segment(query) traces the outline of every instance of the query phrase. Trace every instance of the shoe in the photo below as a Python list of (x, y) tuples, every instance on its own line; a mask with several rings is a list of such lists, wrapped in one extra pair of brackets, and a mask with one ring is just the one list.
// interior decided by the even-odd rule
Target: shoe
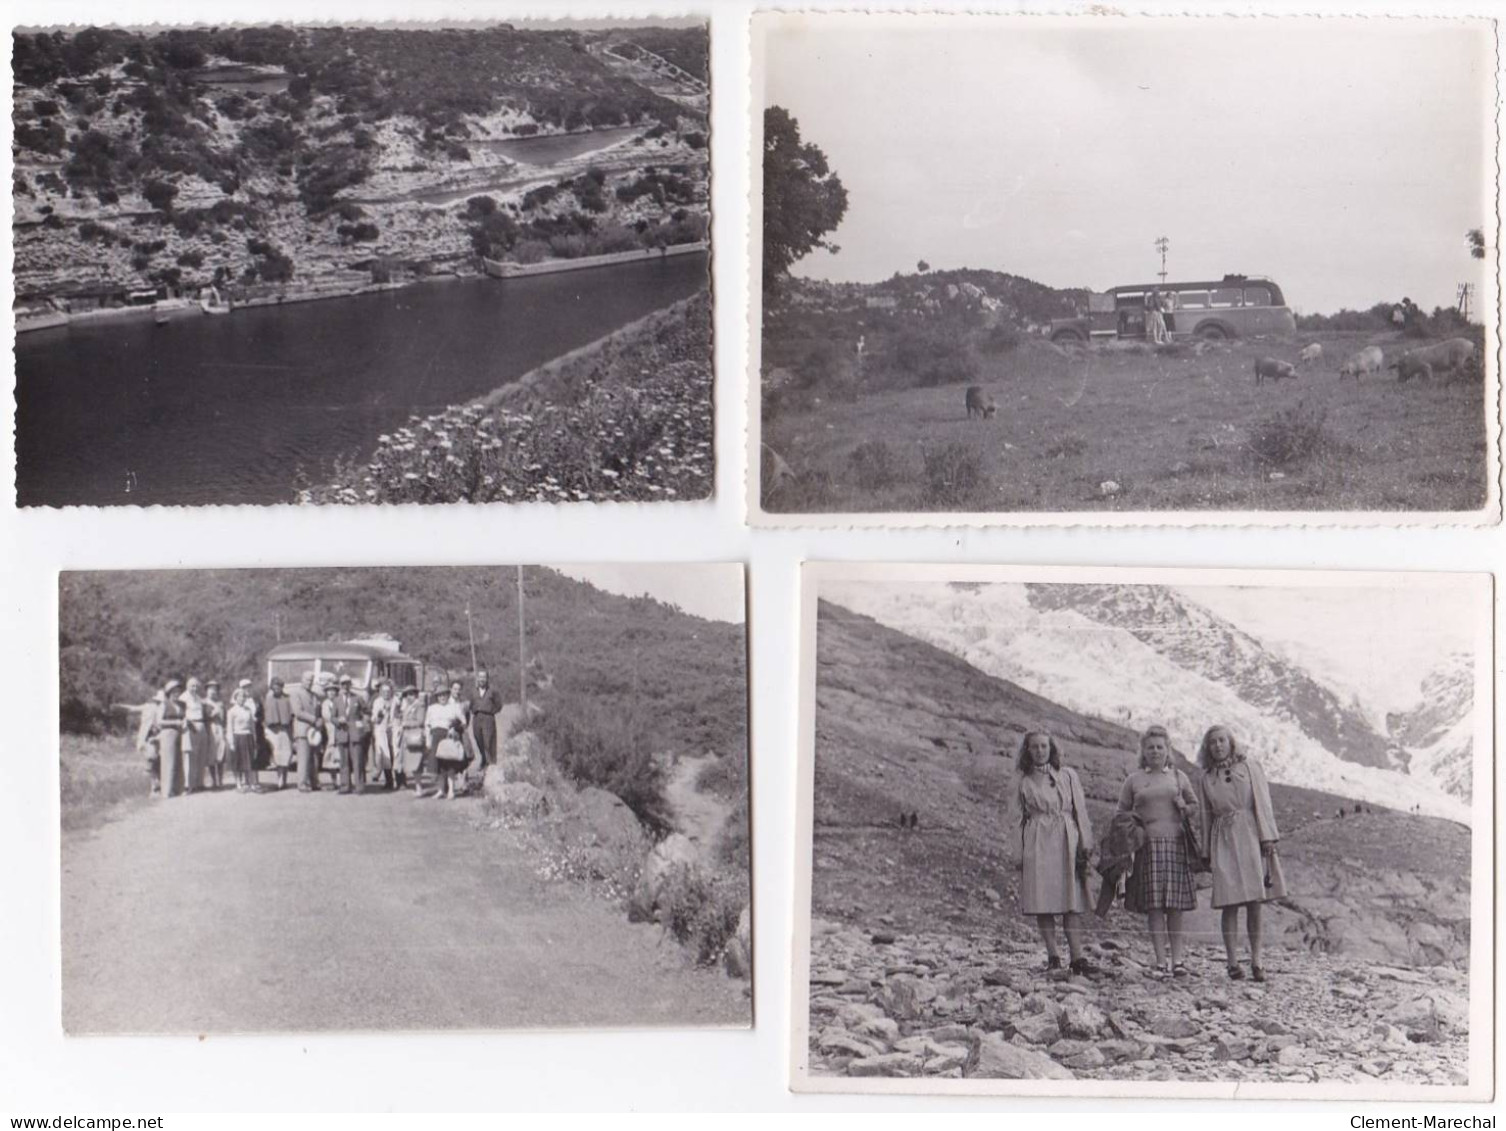
[(1052, 971), (1061, 969), (1062, 965), (1060, 957), (1052, 954), (1048, 959), (1046, 970)]
[(1071, 962), (1069, 968), (1072, 973), (1081, 976), (1095, 976), (1101, 971), (1086, 958), (1078, 958)]
[(1245, 976), (1241, 967), (1236, 964), (1229, 964), (1227, 968), (1228, 976), (1233, 981), (1243, 980)]
[(299, 792), (306, 793), (313, 792), (313, 788), (307, 785), (300, 784), (297, 788)]
[(1263, 970), (1260, 966), (1252, 964), (1251, 973), (1251, 981), (1259, 983), (1263, 983), (1267, 980)]
[(1193, 977), (1192, 973), (1188, 967), (1183, 963), (1175, 963), (1172, 967), (1171, 972), (1174, 977)]

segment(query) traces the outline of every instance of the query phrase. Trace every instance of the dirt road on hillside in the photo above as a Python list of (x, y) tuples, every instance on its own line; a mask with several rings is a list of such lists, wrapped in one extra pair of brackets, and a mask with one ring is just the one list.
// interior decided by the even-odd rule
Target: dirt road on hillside
[(740, 984), (687, 964), (684, 954), (655, 927), (629, 924), (619, 912), (566, 883), (541, 881), (529, 856), (460, 819), (476, 802), (417, 801), (409, 794), (305, 795), (289, 792), (258, 796), (219, 793), (156, 802), (95, 831), (65, 834), (62, 849), (63, 1022), (68, 1033), (296, 1030), (461, 1029), (585, 1026), (748, 1025), (751, 1013)]

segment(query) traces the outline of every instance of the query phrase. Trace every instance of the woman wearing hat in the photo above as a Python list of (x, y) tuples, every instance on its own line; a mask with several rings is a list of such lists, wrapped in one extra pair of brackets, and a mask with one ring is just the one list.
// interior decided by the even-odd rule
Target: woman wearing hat
[(1098, 972), (1082, 954), (1080, 916), (1091, 907), (1086, 880), (1087, 863), (1093, 847), (1093, 834), (1084, 792), (1075, 770), (1063, 766), (1059, 748), (1050, 734), (1029, 731), (1023, 738), (1017, 755), (1015, 812), (1018, 834), (1016, 859), (1021, 870), (1019, 904), (1022, 914), (1033, 917), (1047, 953), (1047, 970), (1056, 970), (1062, 966), (1056, 943), (1056, 918), (1059, 914), (1068, 943), (1071, 973), (1086, 975)]
[(1203, 834), (1212, 874), (1212, 906), (1221, 909), (1221, 931), (1226, 952), (1228, 977), (1239, 981), (1245, 976), (1237, 960), (1238, 915), (1244, 906), (1253, 982), (1266, 981), (1262, 965), (1262, 902), (1286, 896), (1284, 880), (1276, 847), (1280, 837), (1265, 775), (1259, 765), (1241, 752), (1227, 726), (1214, 726), (1206, 732), (1198, 752), (1199, 777), (1198, 786)]
[(204, 698), (202, 681), (195, 677), (190, 677), (180, 698), (184, 709), (185, 779), (185, 792), (191, 794), (203, 790), (206, 770), (210, 762), (213, 739), (210, 724), (212, 713)]
[(422, 775), (427, 752), (426, 709), (416, 685), (408, 685), (403, 689), (399, 707), (395, 715), (399, 738), (400, 761), (397, 783), (399, 788), (404, 788), (409, 781), (413, 783), (416, 797), (422, 793)]
[(183, 681), (175, 677), (167, 680), (162, 689), (153, 699), (149, 716), (144, 712), (143, 727), (137, 744), (144, 748), (155, 741), (157, 769), (160, 781), (158, 796), (165, 798), (176, 796), (180, 793), (182, 780), (184, 708), (179, 696), (183, 688)]
[(264, 730), (271, 750), (271, 764), (276, 774), (277, 790), (285, 788), (294, 757), (293, 732), (293, 712), (291, 700), (284, 690), (285, 684), (283, 678), (274, 676), (269, 683), (269, 690), (262, 703), (262, 717)]
[(1151, 726), (1141, 738), (1139, 767), (1130, 773), (1121, 791), (1117, 810), (1136, 814), (1145, 830), (1145, 842), (1136, 854), (1125, 905), (1147, 914), (1158, 976), (1186, 977), (1191, 973), (1183, 962), (1182, 912), (1195, 907), (1195, 891), (1183, 826), (1184, 814), (1195, 814), (1199, 802), (1189, 777), (1172, 764), (1169, 736), (1164, 727)]
[(464, 757), (463, 736), (465, 721), (463, 705), (454, 702), (451, 687), (441, 687), (436, 690), (436, 700), (426, 711), (425, 722), (429, 743), (429, 757), (436, 776), (435, 798), (441, 800), (454, 798), (454, 776), (464, 770)]

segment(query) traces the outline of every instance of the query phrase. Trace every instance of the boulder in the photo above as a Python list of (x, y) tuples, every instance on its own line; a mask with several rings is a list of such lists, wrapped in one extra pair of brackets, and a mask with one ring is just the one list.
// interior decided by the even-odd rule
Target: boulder
[(919, 1057), (905, 1053), (887, 1053), (854, 1060), (848, 1065), (847, 1072), (849, 1076), (868, 1077), (913, 1077), (920, 1073), (923, 1064)]
[(1064, 1061), (1067, 1067), (1079, 1071), (1096, 1069), (1103, 1066), (1107, 1060), (1096, 1047), (1090, 1047)]
[[(682, 834), (674, 833), (657, 844), (648, 855), (640, 872), (639, 880), (629, 901), (629, 917), (640, 921), (653, 919), (658, 909), (659, 900), (669, 876), (675, 868), (691, 868), (696, 866), (698, 858), (694, 843)], [(823, 983), (837, 985), (846, 980), (845, 972), (840, 981)], [(834, 976), (832, 972), (823, 972), (828, 978)], [(818, 980), (814, 971), (812, 981)], [(593, 793), (606, 793), (596, 789)]]
[(726, 974), (730, 977), (739, 980), (747, 980), (751, 975), (751, 961), (748, 951), (740, 939), (735, 936), (727, 941), (723, 954), (723, 963)]
[(878, 1039), (887, 1045), (893, 1043), (899, 1037), (899, 1024), (894, 1020), (887, 1017), (878, 1017), (861, 1020), (855, 1027), (857, 1031), (868, 1037)]
[(1189, 1038), (1198, 1035), (1201, 1031), (1200, 1026), (1196, 1022), (1185, 1016), (1164, 1016), (1155, 1019), (1150, 1026), (1151, 1031), (1160, 1036), (1168, 1038)]
[(1037, 1014), (1023, 1014), (1015, 1019), (1014, 1024), (1015, 1031), (1026, 1040), (1034, 1044), (1052, 1044), (1061, 1038), (1061, 1032), (1056, 1018), (1047, 1012)]
[(646, 834), (636, 816), (621, 798), (606, 790), (588, 786), (578, 792), (576, 799), (580, 814), (601, 845), (630, 847), (640, 845), (646, 841)]
[(551, 809), (550, 799), (544, 791), (529, 783), (520, 781), (502, 782), (496, 766), (489, 766), (483, 779), (484, 794), (499, 804), (505, 814), (514, 816), (533, 817), (547, 814)]
[(1060, 1024), (1062, 1030), (1067, 1036), (1082, 1039), (1092, 1039), (1099, 1035), (1107, 1024), (1107, 1017), (1095, 1004), (1076, 996), (1071, 996), (1064, 1001)]
[(1076, 1079), (1075, 1073), (1042, 1053), (1011, 1044), (996, 1033), (982, 1033), (975, 1036), (963, 1069), (963, 1077), (993, 1079)]
[(1251, 1057), (1253, 1049), (1250, 1041), (1238, 1038), (1222, 1036), (1215, 1039), (1214, 1044), (1214, 1059), (1220, 1061), (1243, 1060)]
[(920, 1017), (925, 1006), (936, 997), (936, 990), (928, 983), (909, 974), (899, 974), (888, 979), (880, 993), (880, 1001), (889, 1016), (902, 1020), (914, 1020)]
[(870, 1057), (878, 1054), (879, 1050), (842, 1028), (833, 1026), (825, 1029), (819, 1034), (815, 1043), (818, 1050), (827, 1054), (845, 1055), (860, 1058)]

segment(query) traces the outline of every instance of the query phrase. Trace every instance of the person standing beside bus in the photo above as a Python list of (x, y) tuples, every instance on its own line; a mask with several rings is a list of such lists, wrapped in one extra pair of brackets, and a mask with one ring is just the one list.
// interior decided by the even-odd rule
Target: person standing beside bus
[(340, 677), (337, 691), (332, 699), (331, 738), (338, 757), (340, 794), (365, 793), (365, 769), (364, 748), (366, 729), (364, 704), (354, 692), (352, 678), (347, 675)]
[(253, 698), (243, 689), (238, 687), (233, 693), (226, 715), (225, 727), (229, 746), (229, 761), (237, 793), (261, 792), (255, 768), (256, 716)]
[(210, 720), (212, 712), (203, 696), (204, 687), (198, 678), (190, 677), (180, 699), (184, 709), (184, 731), (185, 755), (183, 759), (185, 774), (184, 791), (189, 795), (204, 790), (205, 772), (209, 762), (212, 743)]
[(396, 755), (398, 749), (393, 737), (400, 735), (400, 730), (396, 727), (399, 705), (394, 696), (394, 686), (390, 680), (384, 680), (376, 697), (372, 700), (369, 719), (372, 735), (373, 767), (387, 790), (394, 788), (397, 767)]
[(426, 718), (426, 708), (417, 686), (409, 685), (403, 689), (398, 716), (401, 758), (398, 780), (399, 787), (405, 787), (410, 780), (414, 786), (415, 796), (422, 796), (423, 788), (422, 780), (427, 747), (425, 724)]
[(293, 762), (293, 715), (291, 701), (284, 690), (284, 680), (274, 676), (269, 682), (269, 690), (262, 702), (262, 717), (264, 730), (271, 750), (271, 764), (276, 773), (278, 791), (286, 787), (288, 771)]
[(162, 689), (154, 698), (149, 712), (144, 712), (142, 729), (138, 744), (144, 748), (148, 742), (155, 740), (157, 751), (157, 766), (160, 782), (158, 794), (163, 799), (180, 795), (182, 788), (182, 778), (184, 710), (179, 694), (184, 685), (180, 679), (175, 677), (167, 680)]
[(220, 789), (223, 785), (224, 767), (228, 750), (226, 727), (226, 704), (221, 697), (221, 683), (214, 678), (205, 683), (205, 704), (210, 736), (206, 766), (211, 789)]
[(1167, 335), (1161, 296), (1158, 291), (1152, 290), (1146, 295), (1145, 306), (1146, 333), (1151, 342), (1158, 345), (1167, 343)]
[(292, 716), (292, 737), (298, 763), (298, 788), (301, 793), (319, 790), (318, 769), (315, 760), (319, 753), (317, 742), (311, 743), (310, 735), (317, 732), (321, 726), (322, 716), (320, 700), (314, 690), (315, 673), (311, 670), (302, 673), (300, 684), (294, 687), (289, 697)]

